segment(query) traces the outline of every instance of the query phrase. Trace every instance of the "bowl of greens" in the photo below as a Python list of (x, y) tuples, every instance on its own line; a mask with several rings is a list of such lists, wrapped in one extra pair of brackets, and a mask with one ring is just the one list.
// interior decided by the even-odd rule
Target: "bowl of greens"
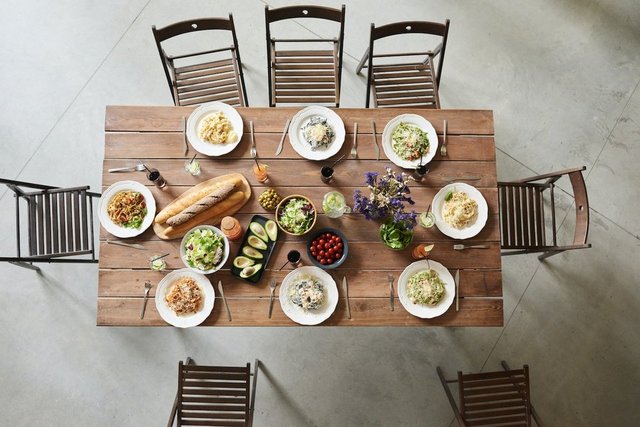
[(299, 236), (303, 235), (310, 231), (315, 224), (317, 217), (317, 212), (315, 206), (307, 197), (299, 195), (291, 195), (282, 199), (276, 208), (276, 221), (281, 230), (290, 235)]
[(394, 223), (393, 221), (387, 221), (381, 225), (379, 231), (381, 240), (386, 247), (395, 250), (402, 250), (409, 246), (413, 240), (414, 231), (412, 229), (408, 229), (403, 225)]
[(216, 227), (209, 225), (200, 225), (187, 232), (183, 238), (180, 247), (181, 258), (185, 266), (196, 272), (203, 274), (210, 274), (220, 270), (227, 260), (229, 255), (229, 243), (227, 237)]

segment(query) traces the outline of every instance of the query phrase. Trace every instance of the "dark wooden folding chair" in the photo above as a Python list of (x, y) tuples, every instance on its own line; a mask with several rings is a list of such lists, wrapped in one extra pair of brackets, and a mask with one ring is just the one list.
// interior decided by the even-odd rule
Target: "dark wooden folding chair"
[[(235, 106), (248, 106), (248, 102), (241, 61), (232, 13), (228, 18), (207, 18), (178, 22), (159, 29), (152, 25), (152, 30), (175, 105), (180, 106), (194, 105), (214, 101), (219, 101)], [(232, 38), (232, 42), (230, 46), (209, 50), (178, 55), (168, 55), (160, 43), (177, 36), (195, 32), (213, 30), (230, 31)], [(182, 66), (176, 66), (179, 61)]]
[[(99, 198), (101, 194), (88, 191), (90, 186), (70, 188), (61, 188), (0, 178), (0, 183), (6, 184), (14, 193), (16, 201), (16, 227), (17, 257), (0, 257), (0, 261), (39, 271), (39, 267), (32, 264), (35, 262), (60, 263), (96, 263), (93, 220), (93, 198)], [(28, 255), (24, 255), (25, 251), (22, 247), (21, 230), (25, 226), (27, 230)], [(21, 201), (26, 201), (26, 225), (20, 211)]]
[[(498, 182), (500, 210), (501, 240), (502, 255), (508, 255), (543, 252), (538, 258), (543, 259), (567, 250), (590, 248), (591, 244), (587, 243), (589, 224), (589, 207), (586, 187), (582, 173), (587, 167), (583, 167), (546, 174), (509, 182)], [(557, 241), (554, 183), (564, 176), (568, 176), (572, 185), (575, 202), (576, 222), (573, 241), (571, 245), (559, 245)], [(545, 213), (544, 194), (548, 189), (550, 202), (549, 212)], [(545, 221), (545, 216), (550, 216), (550, 238), (547, 237), (547, 225)]]
[[(362, 68), (368, 68), (366, 100), (366, 108), (370, 106), (371, 91), (373, 94), (373, 101), (376, 108), (387, 107), (440, 108), (440, 104), (438, 92), (446, 48), (450, 20), (447, 19), (444, 24), (424, 21), (411, 21), (399, 22), (377, 27), (372, 22), (369, 45), (356, 69), (356, 73), (360, 74)], [(441, 37), (441, 42), (432, 50), (417, 52), (393, 53), (374, 53), (374, 41), (387, 37), (408, 34), (417, 34), (432, 35)], [(409, 57), (426, 57), (421, 61), (411, 63)], [(391, 62), (395, 58), (403, 58), (398, 60), (404, 62)], [(437, 69), (434, 63), (439, 55)], [(378, 60), (374, 64), (374, 57)]]
[[(463, 374), (460, 370), (456, 380), (446, 380), (441, 368), (437, 366), (437, 372), (456, 417), (460, 426), (531, 426), (532, 418), (539, 427), (544, 425), (531, 403), (528, 366), (524, 365), (522, 369), (511, 370), (505, 361), (501, 361), (503, 371), (469, 374)], [(459, 407), (449, 386), (452, 383), (458, 383)]]
[[(167, 427), (178, 426), (252, 426), (253, 418), (257, 375), (260, 361), (256, 359), (253, 373), (249, 362), (241, 367), (204, 366), (196, 365), (192, 358), (187, 358), (186, 362), (179, 361), (178, 378), (178, 389)], [(253, 375), (253, 382), (249, 382)]]
[[(343, 54), (345, 8), (343, 4), (340, 10), (321, 6), (294, 6), (271, 9), (266, 5), (265, 10), (269, 96), (269, 105), (273, 107), (277, 104), (293, 103), (298, 104), (332, 104), (339, 108)], [(275, 38), (271, 37), (271, 24), (275, 22), (295, 18), (315, 18), (338, 22), (340, 26), (338, 38), (329, 39), (311, 39)], [(332, 49), (292, 50), (277, 49), (276, 43), (301, 43), (308, 45), (327, 42), (332, 44)]]

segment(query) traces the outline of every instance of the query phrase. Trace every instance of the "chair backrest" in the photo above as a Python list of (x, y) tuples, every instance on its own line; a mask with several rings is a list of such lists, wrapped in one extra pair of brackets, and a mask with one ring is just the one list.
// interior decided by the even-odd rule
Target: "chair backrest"
[[(167, 82), (171, 90), (175, 105), (188, 105), (215, 100), (219, 100), (223, 102), (237, 100), (239, 105), (248, 107), (248, 102), (236, 32), (232, 14), (227, 18), (204, 18), (178, 22), (158, 29), (154, 24), (152, 30), (156, 44), (163, 66)], [(230, 46), (197, 52), (191, 52), (180, 55), (167, 55), (161, 43), (174, 37), (195, 32), (217, 30), (231, 32), (232, 42)], [(176, 68), (175, 60), (215, 54), (226, 51), (230, 51), (230, 58)]]
[[(269, 77), (268, 81), (269, 89), (269, 102), (270, 106), (275, 106), (275, 98), (273, 94), (275, 82), (272, 76), (272, 69), (274, 65), (274, 46), (276, 42), (289, 42), (293, 43), (300, 42), (309, 43), (330, 41), (334, 43), (334, 54), (337, 58), (336, 75), (337, 80), (336, 84), (338, 95), (341, 87), (341, 78), (343, 59), (344, 35), (345, 13), (346, 9), (344, 3), (340, 9), (321, 6), (309, 5), (300, 5), (283, 7), (274, 9), (270, 9), (268, 5), (265, 6), (265, 15), (266, 37), (268, 71)], [(331, 39), (315, 39), (275, 38), (271, 36), (271, 24), (279, 21), (300, 18), (311, 18), (329, 20), (340, 24), (338, 37)], [(302, 62), (322, 62), (325, 58), (301, 58), (297, 59), (291, 58), (292, 61), (300, 60)], [(306, 56), (311, 51), (305, 51), (302, 56)], [(291, 51), (296, 52), (300, 53), (300, 51)]]
[[(95, 249), (93, 219), (93, 197), (100, 197), (100, 194), (90, 192), (88, 186), (69, 188), (60, 188), (31, 183), (10, 180), (0, 179), (0, 183), (4, 183), (16, 194), (16, 229), (18, 257), (15, 261), (25, 258), (31, 261), (56, 259), (62, 257), (91, 254), (91, 260), (76, 260), (80, 262), (90, 261), (95, 262)], [(27, 228), (28, 253), (26, 257), (21, 248), (21, 229), (23, 225), (20, 210), (20, 200), (26, 201), (27, 215), (26, 230)]]
[(460, 410), (466, 425), (523, 425), (531, 426), (531, 409), (528, 365), (524, 365), (522, 369), (472, 374), (464, 374), (458, 371), (458, 381), (460, 401)]
[(243, 367), (202, 366), (192, 364), (185, 364), (181, 361), (179, 365), (177, 407), (177, 425), (247, 425), (251, 423), (250, 408), (250, 363)]
[[(509, 250), (518, 250), (515, 253), (553, 251), (558, 252), (564, 250), (590, 247), (587, 243), (589, 224), (589, 207), (587, 191), (582, 172), (587, 168), (583, 167), (530, 177), (520, 180), (508, 182), (498, 182), (500, 206), (501, 238), (501, 248)], [(556, 181), (567, 175), (571, 183), (574, 196), (576, 221), (572, 245), (559, 245), (557, 241), (554, 186)], [(546, 214), (544, 195), (548, 189), (549, 195), (549, 208)], [(550, 217), (551, 225), (547, 227), (545, 217)], [(549, 239), (546, 234), (548, 228), (551, 234)]]

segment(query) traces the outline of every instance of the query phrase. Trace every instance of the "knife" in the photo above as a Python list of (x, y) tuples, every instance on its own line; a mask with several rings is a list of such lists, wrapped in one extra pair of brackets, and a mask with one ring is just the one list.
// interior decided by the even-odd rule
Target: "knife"
[(374, 146), (376, 155), (376, 160), (379, 161), (380, 159), (380, 152), (378, 144), (376, 130), (374, 121), (371, 122), (371, 123), (373, 138), (374, 142)]
[(348, 286), (348, 284), (346, 276), (344, 276), (343, 279), (343, 289), (345, 293), (346, 297), (346, 305), (347, 309), (348, 319), (351, 319), (351, 315), (349, 299)]
[(394, 279), (393, 275), (389, 275), (388, 280), (389, 287), (390, 291), (390, 307), (391, 311), (394, 311), (394, 294), (393, 285)]
[(230, 311), (226, 298), (224, 294), (223, 285), (222, 287), (222, 282), (221, 279), (218, 283), (218, 289), (221, 295), (227, 312), (229, 322), (230, 321), (232, 320)]
[(279, 156), (283, 148), (284, 141), (289, 129), (290, 122), (290, 118), (287, 118), (287, 119), (283, 133), (280, 141), (275, 153), (275, 156)]
[(269, 310), (268, 315), (269, 319), (271, 318), (272, 314), (274, 295), (276, 287), (276, 280), (274, 279), (273, 278), (270, 284), (270, 293)]
[(454, 280), (455, 281), (456, 291), (456, 312), (459, 311), (459, 275), (460, 271), (459, 268), (456, 272)]

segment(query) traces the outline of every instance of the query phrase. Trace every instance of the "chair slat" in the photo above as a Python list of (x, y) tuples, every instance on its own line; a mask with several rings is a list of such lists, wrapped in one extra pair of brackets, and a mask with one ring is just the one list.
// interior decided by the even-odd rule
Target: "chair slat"
[(276, 62), (276, 66), (280, 64), (301, 64), (303, 63), (312, 64), (328, 63), (333, 64), (335, 60), (331, 57), (323, 56), (317, 56), (319, 57), (308, 55), (310, 56), (298, 57), (276, 57), (275, 64)]
[(232, 72), (224, 72), (226, 73), (215, 74), (203, 77), (191, 79), (187, 81), (183, 81), (177, 82), (178, 88), (183, 88), (187, 86), (223, 80), (235, 80), (235, 74)]
[(182, 400), (183, 404), (190, 403), (194, 403), (215, 404), (222, 403), (244, 405), (246, 400), (244, 396), (232, 396), (224, 397), (214, 396), (198, 397), (186, 395), (182, 396)]
[(506, 186), (507, 201), (508, 221), (508, 231), (510, 238), (510, 245), (512, 246), (517, 245), (517, 239), (515, 231), (515, 222), (514, 217), (515, 213), (514, 200), (514, 196), (513, 194), (514, 190), (512, 186)]
[(228, 427), (241, 427), (245, 426), (245, 421), (229, 420), (183, 420), (181, 425), (186, 426), (205, 426)]
[(468, 397), (465, 398), (465, 403), (486, 402), (506, 401), (513, 400), (521, 400), (522, 396), (519, 392), (513, 391), (513, 392), (497, 394), (487, 395)]
[(407, 99), (378, 100), (378, 105), (382, 106), (389, 105), (404, 105), (418, 103), (431, 104), (435, 104), (435, 101), (433, 97), (422, 97), (418, 98), (414, 98), (410, 103)]
[(397, 79), (381, 80), (375, 82), (376, 88), (384, 86), (396, 86), (400, 84), (406, 84), (425, 83), (429, 83), (433, 84), (432, 80), (428, 78), (423, 76), (423, 77), (410, 78), (402, 79)]
[(239, 373), (231, 372), (212, 372), (200, 371), (192, 372), (188, 371), (184, 373), (184, 379), (216, 379), (239, 380), (245, 380), (248, 374), (249, 373), (243, 372), (237, 372)]
[(182, 74), (189, 73), (206, 69), (213, 69), (226, 66), (232, 64), (232, 58), (226, 59), (204, 63), (181, 67), (176, 67), (175, 70), (176, 75), (180, 75)]
[(490, 379), (509, 378), (513, 376), (521, 376), (525, 374), (523, 368), (518, 370), (503, 371), (491, 372), (487, 372), (472, 374), (463, 374), (462, 379), (465, 384), (469, 382), (476, 381), (482, 381)]
[(334, 76), (310, 76), (306, 77), (298, 76), (288, 76), (284, 77), (275, 75), (275, 80), (276, 84), (281, 83), (298, 83), (303, 82), (314, 83), (335, 82)]
[(226, 388), (237, 389), (245, 387), (245, 382), (229, 381), (220, 381), (210, 380), (206, 381), (191, 379), (185, 379), (183, 383), (183, 387), (192, 387), (215, 388)]
[(206, 69), (199, 71), (195, 71), (190, 73), (176, 74), (176, 81), (178, 85), (184, 85), (196, 80), (197, 79), (205, 77), (214, 76), (221, 73), (225, 73), (234, 72), (233, 62), (226, 66), (214, 69)]
[(378, 65), (373, 67), (373, 73), (382, 73), (391, 72), (406, 71), (423, 70), (426, 72), (430, 73), (431, 69), (423, 63), (408, 63), (406, 64), (400, 64)]
[(196, 388), (186, 387), (182, 391), (183, 395), (202, 396), (206, 395), (225, 396), (244, 396), (245, 394), (244, 390), (240, 389), (212, 389)]
[(228, 85), (215, 88), (197, 91), (192, 91), (181, 93), (178, 96), (181, 101), (204, 96), (211, 95), (227, 93), (233, 94), (237, 97), (239, 94), (236, 85)]
[(500, 386), (482, 387), (470, 388), (466, 388), (464, 392), (466, 396), (474, 396), (496, 394), (508, 392), (519, 391), (515, 384), (511, 385)]
[(504, 408), (517, 407), (525, 405), (525, 403), (521, 400), (515, 400), (511, 401), (485, 402), (473, 404), (465, 404), (465, 410), (469, 412), (482, 411), (487, 411), (487, 410)]
[(523, 209), (522, 212), (522, 229), (523, 245), (527, 246), (531, 246), (530, 235), (530, 213), (531, 207), (529, 203), (530, 199), (529, 197), (530, 193), (529, 187), (521, 187), (522, 200), (521, 201)]
[(543, 194), (542, 190), (537, 186), (535, 190), (536, 194), (536, 219), (537, 217), (536, 229), (538, 237), (538, 246), (544, 246), (546, 243), (546, 239), (544, 221), (544, 201)]
[(79, 251), (81, 250), (81, 238), (80, 217), (80, 213), (81, 215), (80, 209), (79, 192), (75, 191), (73, 193), (73, 199), (74, 221), (74, 235), (75, 237), (74, 250)]
[(321, 98), (299, 97), (294, 97), (290, 98), (286, 97), (276, 97), (276, 103), (309, 103), (310, 99), (314, 102), (319, 103), (334, 103), (336, 98)]
[(335, 81), (335, 74), (333, 70), (317, 70), (295, 69), (275, 69), (275, 75), (276, 79), (279, 77), (299, 77), (303, 76), (318, 77), (330, 77)]
[(467, 426), (501, 425), (509, 424), (507, 425), (515, 425), (512, 423), (524, 423), (526, 426), (527, 418), (525, 415), (521, 415), (517, 416), (499, 417), (476, 420), (470, 420), (466, 422)]
[(45, 231), (44, 229), (45, 245), (45, 254), (52, 254), (52, 232), (51, 209), (51, 195), (45, 192), (43, 195), (44, 209), (44, 223)]
[(87, 200), (86, 191), (82, 191), (80, 194), (81, 208), (82, 230), (82, 250), (89, 250), (89, 238), (88, 219), (87, 204)]
[(428, 90), (433, 91), (434, 87), (432, 83), (428, 83), (420, 84), (410, 84), (404, 85), (400, 84), (392, 86), (380, 86), (376, 88), (376, 92), (380, 94), (381, 93), (393, 92), (404, 91), (410, 91), (417, 90), (415, 91)]
[(51, 209), (52, 231), (52, 253), (60, 253), (59, 236), (59, 224), (60, 220), (59, 215), (59, 199), (58, 194), (51, 194)]
[(38, 255), (44, 254), (44, 228), (45, 230), (44, 221), (43, 202), (43, 198), (42, 194), (37, 194), (35, 199), (37, 215), (37, 228), (38, 250)]
[(65, 194), (66, 214), (67, 212), (66, 221), (66, 228), (67, 250), (71, 251), (75, 250), (74, 244), (73, 233), (74, 233), (73, 226), (73, 213), (72, 196), (70, 192), (66, 192)]
[(424, 78), (427, 80), (433, 81), (431, 76), (427, 73), (421, 71), (416, 70), (416, 71), (393, 72), (381, 73), (374, 73), (373, 77), (376, 84), (383, 83), (387, 79)]
[(275, 52), (276, 58), (281, 57), (290, 57), (311, 56), (328, 56), (330, 57), (334, 55), (333, 50), (279, 50)]
[(249, 374), (251, 372), (246, 367), (224, 366), (217, 366), (195, 365), (189, 365), (187, 370), (183, 368), (183, 372), (192, 372), (196, 371), (213, 372), (219, 372), (224, 373), (229, 372), (233, 372), (235, 373), (240, 372)]
[(28, 204), (28, 214), (29, 236), (29, 254), (32, 256), (37, 254), (37, 226), (36, 205), (34, 196), (29, 196), (25, 198)]
[(514, 375), (506, 377), (495, 379), (485, 379), (477, 381), (464, 381), (463, 385), (465, 389), (479, 388), (484, 387), (489, 387), (497, 385), (512, 384), (514, 381), (519, 382), (523, 382), (525, 379), (523, 375)]
[(276, 82), (276, 90), (289, 89), (328, 89), (335, 90), (335, 85), (330, 83), (280, 83)]
[(205, 97), (203, 98), (194, 98), (180, 103), (181, 106), (190, 106), (199, 104), (216, 100), (232, 106), (242, 106), (239, 98), (233, 98), (227, 99), (223, 98), (219, 99), (214, 99)]
[(245, 412), (245, 404), (227, 405), (198, 404), (186, 403), (183, 400), (182, 409), (185, 411), (207, 411), (214, 412), (218, 411), (225, 412)]
[(58, 202), (60, 209), (60, 223), (59, 221), (60, 229), (60, 252), (67, 252), (67, 226), (66, 228), (67, 220), (67, 214), (68, 216), (66, 205), (66, 195), (63, 193), (58, 193)]
[(225, 92), (227, 93), (222, 93), (211, 95), (202, 96), (196, 97), (191, 97), (180, 101), (180, 105), (191, 105), (194, 103), (201, 103), (215, 101), (221, 101), (229, 100), (233, 99), (238, 100), (239, 94), (236, 92)]
[(313, 97), (317, 96), (330, 97), (335, 93), (331, 90), (306, 90), (280, 89), (276, 88), (276, 97), (295, 96), (306, 96)]
[(216, 88), (227, 87), (232, 87), (236, 84), (234, 79), (226, 79), (224, 80), (220, 80), (213, 82), (209, 82), (195, 85), (183, 86), (177, 87), (177, 92), (179, 95), (188, 93), (189, 92), (198, 91)]
[(376, 97), (378, 100), (383, 99), (393, 99), (412, 98), (435, 97), (435, 92), (432, 90), (427, 90), (423, 91), (408, 91), (389, 93), (390, 92), (381, 93), (377, 93)]
[(512, 407), (507, 409), (503, 409), (488, 411), (474, 412), (466, 411), (465, 416), (466, 421), (467, 420), (500, 417), (504, 416), (517, 415), (521, 415), (526, 416), (526, 407), (522, 401), (519, 407)]
[(498, 186), (499, 194), (500, 209), (499, 213), (501, 230), (501, 246), (505, 247), (509, 246), (510, 240), (509, 242), (508, 228), (507, 226), (508, 220), (507, 199), (506, 188), (503, 184)]
[(246, 413), (228, 412), (208, 412), (186, 411), (182, 410), (182, 418), (183, 420), (191, 418), (194, 419), (246, 419)]
[(287, 63), (285, 64), (276, 62), (275, 67), (276, 72), (279, 72), (291, 70), (333, 70), (335, 68), (333, 64), (317, 63), (295, 64), (291, 64)]
[(523, 245), (522, 230), (522, 217), (521, 200), (520, 193), (521, 187), (513, 187), (512, 189), (514, 192), (514, 217), (515, 227), (516, 245)]

